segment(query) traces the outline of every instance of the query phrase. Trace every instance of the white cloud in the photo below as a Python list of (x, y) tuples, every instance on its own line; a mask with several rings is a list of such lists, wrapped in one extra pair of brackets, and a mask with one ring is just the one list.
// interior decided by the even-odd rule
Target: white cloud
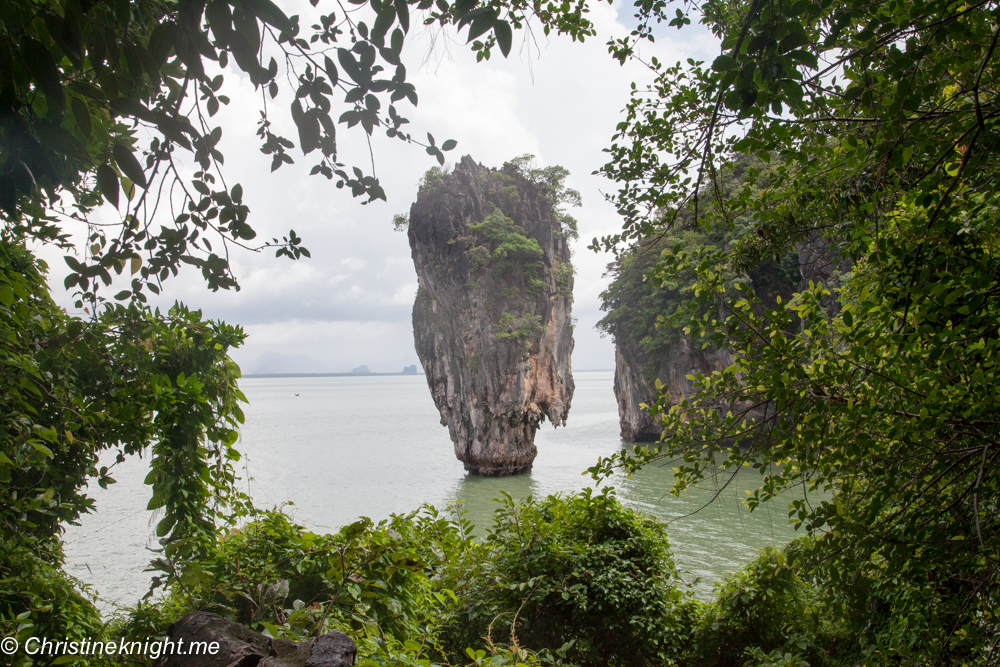
[[(229, 185), (241, 182), (259, 240), (280, 237), (294, 228), (313, 257), (295, 262), (273, 256), (273, 251), (232, 253), (232, 263), (243, 288), (240, 292), (209, 293), (195, 270), (169, 280), (165, 306), (179, 298), (210, 316), (243, 325), (251, 333), (246, 348), (236, 354), (244, 366), (265, 351), (312, 356), (338, 366), (394, 364), (406, 358), (415, 363), (410, 314), (416, 283), (406, 236), (392, 230), (392, 215), (409, 210), (421, 174), (435, 163), (422, 149), (380, 136), (372, 137), (377, 173), (389, 199), (365, 207), (321, 176), (307, 176), (311, 161), (293, 152), (296, 163), (270, 173), (270, 157), (260, 154), (256, 132), (261, 93), (229, 69), (226, 90), (233, 102), (215, 117), (225, 129), (221, 143)], [(598, 296), (608, 282), (602, 276), (609, 257), (585, 249), (590, 240), (621, 228), (615, 210), (603, 197), (616, 186), (592, 174), (607, 160), (602, 150), (609, 143), (634, 81), (645, 81), (650, 74), (638, 63), (619, 64), (608, 57), (606, 40), (629, 32), (611, 5), (593, 2), (590, 15), (600, 34), (580, 45), (564, 37), (539, 38), (540, 53), (518, 44), (507, 61), (496, 52), (489, 62), (477, 63), (462, 41), (440, 42), (427, 63), (422, 65), (431, 39), (427, 33), (407, 46), (407, 70), (420, 95), (419, 107), (398, 104), (400, 114), (412, 120), (408, 130), (417, 138), (430, 131), (440, 143), (451, 137), (460, 143), (449, 159), (468, 154), (491, 167), (522, 153), (534, 153), (543, 164), (561, 164), (572, 172), (568, 184), (582, 192), (584, 207), (573, 212), (579, 223), (581, 240), (575, 246), (576, 281), (574, 315), (578, 320), (574, 368), (609, 368), (614, 364), (611, 343), (592, 328), (601, 315)], [(658, 30), (656, 44), (642, 46), (643, 53), (671, 63), (687, 56), (710, 59), (718, 48), (704, 29)], [(362, 134), (339, 125), (341, 158), (367, 165), (369, 148)], [(286, 107), (269, 106), (269, 116), (278, 132), (297, 138)], [(64, 272), (61, 253), (46, 249), (58, 294)], [(67, 306), (71, 299), (62, 293), (58, 299)], [(626, 25), (631, 12), (622, 5)]]
[(410, 349), (398, 347), (398, 341), (412, 335), (409, 322), (342, 321), (335, 322), (301, 319), (292, 319), (280, 322), (252, 325), (245, 327), (254, 345), (235, 352), (234, 357), (246, 373), (253, 373), (257, 358), (268, 351), (313, 358), (336, 372), (347, 372), (364, 363), (374, 372), (400, 372), (404, 366), (419, 363), (411, 344)]

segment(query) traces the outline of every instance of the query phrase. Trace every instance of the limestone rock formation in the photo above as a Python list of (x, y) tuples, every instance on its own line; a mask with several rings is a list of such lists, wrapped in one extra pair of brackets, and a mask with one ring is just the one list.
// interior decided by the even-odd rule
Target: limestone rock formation
[[(657, 394), (655, 383), (648, 379), (648, 369), (652, 360), (634, 340), (616, 340), (614, 391), (618, 405), (621, 436), (625, 442), (653, 442), (660, 439), (660, 427), (642, 406), (651, 404)], [(732, 356), (728, 350), (704, 349), (691, 345), (687, 337), (681, 335), (676, 344), (670, 348), (666, 356), (658, 361), (653, 377), (660, 380), (675, 401), (692, 394), (692, 382), (685, 375), (710, 374), (716, 370), (722, 370), (732, 362)]]
[[(692, 344), (690, 338), (679, 331), (660, 329), (655, 331), (651, 321), (638, 312), (645, 307), (666, 312), (676, 308), (678, 300), (685, 298), (681, 293), (658, 290), (642, 282), (642, 276), (653, 268), (662, 246), (670, 248), (675, 241), (671, 239), (649, 248), (639, 248), (609, 267), (617, 282), (604, 295), (604, 309), (612, 312), (598, 326), (614, 336), (616, 351), (614, 390), (618, 404), (621, 436), (625, 442), (653, 442), (660, 438), (660, 427), (642, 406), (651, 404), (657, 395), (655, 380), (659, 379), (675, 404), (690, 395), (694, 387), (687, 375), (708, 375), (732, 364), (732, 356), (729, 350)], [(778, 296), (787, 302), (793, 293), (807, 288), (810, 281), (819, 282), (830, 288), (838, 287), (840, 275), (850, 269), (850, 263), (836, 255), (835, 250), (817, 233), (797, 245), (795, 252), (783, 262), (768, 262), (755, 268), (747, 277), (762, 302), (757, 308), (762, 311), (773, 304)], [(831, 313), (840, 307), (833, 297), (828, 297)], [(642, 298), (652, 300), (639, 303)]]
[(561, 183), (567, 172), (527, 170), (521, 162), (508, 163), (500, 170), (486, 168), (465, 156), (450, 175), (435, 169), (427, 174), (409, 214), (408, 235), (419, 286), (413, 310), (415, 345), (443, 425), (448, 426), (457, 457), (473, 475), (498, 476), (529, 472), (537, 452), (533, 439), (540, 423), (546, 419), (556, 426), (565, 424), (574, 390), (570, 361), (573, 345), (571, 315), (573, 276), (568, 239), (575, 234), (575, 221), (557, 208), (567, 192)]
[[(253, 631), (240, 624), (211, 613), (195, 612), (182, 617), (169, 626), (168, 635), (169, 643), (155, 663), (156, 667), (354, 667), (357, 650), (354, 641), (344, 633), (333, 631), (306, 642), (298, 643), (282, 639), (274, 639)], [(191, 652), (197, 645), (197, 653)]]

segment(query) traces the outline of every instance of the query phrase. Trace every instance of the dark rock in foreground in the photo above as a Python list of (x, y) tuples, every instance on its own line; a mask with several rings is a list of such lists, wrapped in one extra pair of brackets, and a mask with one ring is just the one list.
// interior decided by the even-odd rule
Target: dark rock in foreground
[(419, 285), (413, 312), (415, 345), (443, 424), (448, 426), (457, 456), (474, 475), (499, 476), (529, 472), (537, 452), (533, 438), (540, 423), (547, 418), (555, 425), (564, 425), (574, 390), (570, 361), (573, 345), (571, 315), (573, 274), (567, 237), (575, 233), (575, 222), (557, 210), (550, 187), (529, 178), (518, 168), (508, 163), (502, 170), (487, 169), (466, 155), (451, 174), (430, 171), (410, 212), (408, 234)]
[[(281, 639), (274, 639), (255, 632), (242, 625), (211, 613), (196, 612), (183, 616), (169, 627), (169, 640), (174, 644), (171, 655), (161, 655), (155, 667), (352, 667), (355, 663), (357, 647), (351, 638), (341, 632), (331, 632), (306, 642), (297, 643)], [(215, 642), (219, 645), (214, 656), (203, 651), (200, 647), (207, 647)], [(191, 653), (194, 642), (200, 649), (197, 655)]]

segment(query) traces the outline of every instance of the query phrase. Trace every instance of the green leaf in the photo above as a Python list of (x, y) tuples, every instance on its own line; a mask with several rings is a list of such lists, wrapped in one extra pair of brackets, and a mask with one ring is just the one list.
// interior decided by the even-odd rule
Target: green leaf
[(257, 18), (252, 11), (247, 11), (241, 3), (233, 14), (233, 23), (236, 34), (231, 38), (231, 44), (238, 63), (245, 71), (250, 71), (250, 67), (257, 64), (257, 52), (261, 44), (260, 27)]
[(803, 64), (812, 69), (818, 69), (818, 57), (811, 52), (799, 49), (800, 50), (794, 50), (788, 53), (788, 57), (795, 61)]
[(165, 137), (183, 146), (189, 150), (193, 149), (191, 144), (183, 130), (188, 129), (184, 124), (168, 118), (160, 118), (157, 122), (157, 128)]
[(113, 112), (119, 116), (136, 118), (150, 122), (154, 121), (154, 115), (147, 107), (137, 100), (125, 97), (119, 97), (110, 101), (109, 104)]
[(205, 12), (205, 18), (212, 30), (214, 36), (223, 46), (229, 43), (230, 36), (233, 30), (233, 19), (232, 12), (228, 0), (213, 0), (207, 4)]
[(37, 122), (34, 129), (39, 138), (51, 149), (68, 157), (85, 163), (89, 166), (92, 162), (91, 156), (74, 135), (54, 122), (46, 120)]
[(133, 199), (135, 192), (135, 188), (134, 184), (131, 179), (124, 176), (120, 178), (122, 190), (130, 203)]
[(334, 63), (328, 56), (324, 56), (324, 64), (325, 70), (328, 76), (331, 88), (336, 87), (339, 80), (339, 73)]
[(370, 39), (374, 44), (380, 45), (384, 44), (384, 37), (396, 19), (396, 13), (393, 5), (388, 3), (377, 17), (373, 27)]
[(0, 303), (8, 307), (12, 306), (14, 299), (14, 294), (10, 284), (4, 283), (0, 285)]
[(160, 22), (155, 28), (150, 36), (148, 44), (148, 49), (154, 65), (163, 71), (163, 67), (170, 52), (174, 47), (178, 31), (178, 25), (170, 22)]
[(736, 68), (738, 64), (734, 58), (724, 54), (719, 56), (713, 61), (712, 68), (714, 71), (723, 72)]
[(27, 39), (20, 45), (23, 56), (22, 62), (27, 66), (32, 76), (48, 100), (48, 114), (50, 118), (60, 118), (65, 107), (65, 95), (62, 88), (60, 73), (48, 49), (41, 43), (33, 39)]
[(408, 5), (407, 0), (395, 0), (395, 9), (401, 28), (404, 33), (408, 32), (410, 23)]
[(785, 53), (791, 50), (796, 49), (811, 44), (811, 41), (805, 33), (800, 30), (791, 33), (780, 41), (779, 53)]
[(337, 53), (339, 62), (345, 71), (352, 80), (359, 84), (366, 83), (362, 77), (360, 68), (352, 53), (346, 49), (339, 47)]
[(497, 41), (499, 47), (503, 56), (505, 57), (509, 56), (512, 43), (512, 31), (510, 25), (506, 21), (498, 20), (494, 25), (494, 31)]
[(489, 31), (495, 24), (496, 18), (491, 9), (479, 15), (472, 21), (469, 32), (467, 42), (470, 42)]
[(74, 118), (81, 133), (85, 137), (91, 137), (92, 129), (91, 117), (85, 103), (77, 97), (71, 98), (71, 107)]
[(169, 534), (170, 531), (176, 523), (176, 518), (172, 515), (162, 519), (162, 520), (157, 523), (156, 532), (157, 537), (163, 537)]
[(300, 142), (300, 146), (304, 154), (306, 154), (320, 147), (320, 138), (321, 134), (319, 121), (315, 114), (303, 111), (300, 101), (296, 98), (291, 105), (291, 114), (298, 130)]
[(34, 448), (45, 456), (49, 458), (54, 458), (54, 453), (47, 446), (36, 441), (32, 441), (31, 443)]
[(113, 153), (116, 163), (121, 171), (135, 183), (146, 189), (148, 186), (145, 174), (140, 164), (131, 151), (124, 145), (119, 143), (114, 146)]
[(117, 208), (119, 204), (119, 181), (116, 172), (107, 164), (103, 164), (98, 167), (96, 171), (96, 179), (102, 195), (110, 203)]
[(290, 32), (292, 29), (292, 23), (284, 12), (270, 0), (242, 0), (250, 6), (256, 16), (266, 23), (275, 27), (284, 32)]

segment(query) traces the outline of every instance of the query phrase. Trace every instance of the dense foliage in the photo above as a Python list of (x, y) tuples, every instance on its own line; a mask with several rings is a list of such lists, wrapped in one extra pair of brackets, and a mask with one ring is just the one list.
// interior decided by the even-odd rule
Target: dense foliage
[(542, 278), (544, 252), (536, 239), (525, 236), (525, 230), (516, 224), (493, 204), (484, 221), (470, 227), (471, 236), (468, 250), (470, 262), (470, 270), (476, 273), (487, 267), (494, 281), (513, 283), (524, 289), (529, 295), (536, 296), (545, 285)]
[(697, 604), (680, 592), (663, 526), (622, 507), (611, 493), (587, 493), (520, 503), (506, 497), (483, 541), (475, 542), (459, 510), (444, 515), (429, 507), (376, 524), (364, 518), (332, 535), (319, 536), (293, 524), (285, 514), (275, 511), (258, 514), (245, 527), (229, 531), (203, 560), (204, 572), (191, 584), (176, 580), (162, 602), (141, 604), (117, 625), (114, 632), (127, 637), (156, 636), (177, 616), (197, 608), (216, 612), (277, 637), (298, 639), (336, 628), (350, 634), (359, 645), (359, 665), (563, 664), (602, 665), (670, 664), (682, 654), (684, 632), (691, 627)]
[[(654, 84), (636, 88), (602, 171), (621, 185), (614, 198), (626, 225), (604, 247), (668, 232), (680, 240), (655, 270), (650, 289), (621, 293), (621, 301), (639, 301), (639, 315), (613, 319), (654, 349), (671, 328), (734, 351), (730, 369), (696, 380), (697, 392), (674, 405), (666, 396), (653, 406), (666, 430), (662, 444), (605, 460), (595, 473), (665, 457), (679, 459), (678, 489), (717, 466), (754, 465), (766, 478), (751, 507), (791, 487), (805, 490), (791, 517), (813, 537), (770, 553), (724, 582), (714, 604), (701, 608), (678, 597), (663, 536), (604, 497), (588, 496), (504, 508), (494, 533), (479, 547), (461, 525), (427, 513), (376, 526), (361, 522), (332, 537), (311, 536), (272, 513), (220, 541), (218, 530), (249, 509), (232, 488), (238, 372), (225, 355), (243, 334), (179, 306), (164, 315), (138, 305), (184, 262), (199, 267), (211, 289), (236, 287), (222, 248), (255, 239), (239, 184), (226, 184), (213, 116), (228, 100), (214, 66), (232, 59), (259, 89), (277, 97), (279, 58), (297, 89), (288, 104), (303, 154), (321, 155), (313, 170), (370, 201), (384, 196), (376, 178), (339, 161), (332, 110), (335, 90), (346, 94), (339, 123), (412, 141), (394, 103), (417, 98), (399, 60), (413, 7), (430, 23), (465, 27), (479, 58), (511, 49), (512, 31), (532, 18), (577, 40), (594, 34), (581, 3), (370, 1), (361, 19), (345, 9), (318, 17), (310, 36), (268, 0), (13, 1), (0, 3), (0, 208), (3, 218), (0, 314), (3, 386), (0, 455), (0, 631), (91, 634), (99, 622), (90, 601), (60, 570), (59, 526), (91, 508), (83, 490), (88, 478), (113, 481), (95, 462), (103, 450), (151, 454), (152, 508), (162, 508), (164, 602), (139, 607), (122, 632), (158, 630), (175, 612), (205, 604), (280, 635), (343, 627), (357, 637), (369, 664), (422, 664), (467, 653), (476, 664), (566, 660), (716, 664), (996, 664), (999, 660), (1000, 491), (997, 225), (998, 3), (710, 0), (697, 7), (725, 50), (709, 67), (648, 61)], [(750, 281), (739, 279), (819, 233), (855, 267), (836, 294), (820, 284), (771, 304)], [(68, 244), (75, 224), (88, 236), (83, 258), (66, 258), (82, 303), (101, 304), (97, 289), (129, 268), (132, 286), (115, 296), (134, 305), (94, 310), (88, 322), (69, 317), (53, 304), (26, 241)], [(691, 18), (666, 2), (639, 2), (637, 30), (610, 45), (613, 57), (626, 61), (659, 21), (682, 28)], [(273, 170), (291, 161), (292, 142), (275, 134), (265, 113), (258, 133)], [(487, 629), (485, 648), (442, 643), (457, 632), (449, 620)], [(270, 245), (291, 258), (307, 254), (292, 231)], [(102, 200), (121, 210), (115, 226), (90, 225)], [(729, 187), (724, 173), (748, 155), (753, 161), (746, 178)], [(189, 153), (201, 170), (182, 178), (174, 164), (180, 150)], [(488, 627), (509, 620), (510, 641), (498, 645)], [(596, 612), (620, 630), (611, 637), (593, 629)], [(559, 172), (538, 175), (561, 197)], [(513, 619), (526, 613), (540, 622), (523, 631)], [(441, 147), (428, 135), (427, 151), (443, 162)], [(649, 271), (624, 259), (622, 275)], [(728, 245), (702, 235), (735, 234)], [(496, 577), (479, 581), (473, 562)]]
[(3, 383), (0, 452), (0, 537), (5, 557), (0, 562), (0, 628), (7, 635), (92, 627), (100, 621), (91, 603), (59, 569), (63, 559), (59, 537), (63, 523), (72, 523), (94, 506), (86, 494), (87, 479), (95, 479), (102, 487), (114, 482), (108, 466), (97, 467), (100, 453), (117, 450), (117, 461), (146, 451), (150, 457), (151, 508), (163, 511), (156, 531), (166, 551), (159, 561), (168, 581), (187, 576), (194, 562), (215, 537), (215, 527), (237, 519), (245, 501), (233, 491), (236, 430), (243, 417), (237, 403), (243, 397), (236, 385), (240, 370), (227, 358), (228, 349), (241, 343), (245, 335), (238, 328), (203, 320), (200, 313), (176, 305), (167, 315), (133, 306), (108, 308), (91, 322), (69, 317), (52, 302), (44, 282), (45, 267), (18, 243), (0, 241), (0, 315)]
[[(0, 303), (2, 395), (0, 426), (0, 536), (5, 554), (0, 564), (0, 630), (13, 636), (48, 628), (53, 636), (93, 629), (99, 621), (92, 604), (61, 571), (61, 527), (94, 507), (85, 490), (88, 480), (111, 484), (110, 466), (97, 467), (99, 454), (116, 449), (118, 462), (131, 455), (150, 456), (151, 509), (163, 512), (155, 531), (163, 547), (153, 585), (191, 585), (205, 576), (205, 562), (220, 529), (239, 520), (248, 507), (234, 485), (236, 426), (241, 420), (238, 370), (226, 354), (245, 337), (238, 328), (210, 321), (178, 304), (166, 314), (145, 308), (146, 292), (160, 294), (165, 280), (186, 264), (199, 268), (210, 290), (239, 288), (228, 262), (230, 247), (265, 248), (295, 259), (309, 254), (293, 230), (283, 239), (257, 245), (240, 184), (227, 183), (219, 143), (224, 129), (211, 120), (228, 100), (223, 73), (231, 60), (263, 95), (258, 135), (272, 171), (292, 161), (293, 142), (274, 133), (267, 102), (280, 94), (279, 62), (294, 92), (286, 102), (304, 155), (319, 155), (313, 170), (368, 201), (385, 197), (376, 177), (338, 161), (336, 123), (370, 134), (380, 127), (390, 136), (415, 144), (394, 104), (418, 101), (400, 58), (412, 8), (425, 24), (458, 25), (481, 60), (496, 48), (509, 55), (513, 31), (530, 21), (580, 40), (594, 32), (579, 6), (527, 3), (362, 2), (325, 14), (315, 12), (309, 36), (301, 35), (298, 16), (288, 16), (269, 0), (107, 0), (14, 0), (0, 3)], [(45, 268), (25, 247), (49, 243), (68, 251), (65, 287), (77, 290), (76, 308), (85, 308), (90, 319), (71, 317), (53, 304), (44, 281)], [(113, 273), (131, 278), (129, 287), (113, 296), (129, 306), (111, 306), (99, 290), (113, 281)], [(437, 143), (429, 133), (424, 150), (440, 162), (456, 142)], [(333, 121), (334, 95), (345, 94), (341, 116)], [(193, 175), (182, 171), (182, 160), (198, 166)]]
[(879, 638), (898, 633), (911, 619), (897, 617), (881, 592), (899, 585), (899, 575), (885, 567), (856, 572), (851, 589), (843, 588), (815, 558), (825, 550), (821, 540), (800, 538), (780, 549), (770, 548), (717, 584), (714, 599), (705, 603), (689, 597), (676, 574), (663, 525), (622, 507), (612, 493), (587, 491), (570, 496), (552, 496), (540, 501), (501, 499), (492, 525), (478, 542), (457, 507), (444, 514), (429, 507), (375, 524), (365, 518), (329, 536), (304, 530), (279, 511), (262, 512), (244, 527), (228, 531), (205, 558), (205, 572), (192, 583), (174, 582), (163, 600), (140, 604), (115, 622), (109, 634), (133, 639), (160, 635), (173, 619), (194, 609), (210, 610), (273, 636), (300, 640), (334, 628), (347, 633), (359, 644), (359, 666), (508, 665), (625, 665), (837, 667), (889, 660)]
[[(69, 233), (87, 234), (90, 256), (82, 261), (70, 256), (69, 287), (78, 287), (83, 301), (98, 302), (98, 286), (133, 261), (131, 286), (115, 298), (145, 301), (145, 289), (158, 294), (164, 280), (184, 263), (199, 267), (211, 290), (239, 287), (227, 260), (229, 247), (276, 248), (277, 254), (295, 258), (308, 254), (293, 230), (280, 240), (258, 243), (239, 184), (227, 183), (219, 143), (224, 129), (212, 119), (228, 103), (225, 70), (231, 61), (262, 94), (258, 135), (272, 171), (292, 162), (293, 141), (274, 132), (272, 99), (278, 98), (284, 77), (292, 94), (282, 101), (296, 127), (301, 154), (318, 156), (312, 170), (369, 202), (386, 197), (375, 175), (341, 161), (335, 127), (357, 128), (368, 138), (380, 127), (390, 137), (421, 145), (442, 164), (453, 139), (438, 145), (428, 132), (426, 145), (410, 136), (396, 103), (418, 104), (417, 94), (400, 59), (412, 19), (428, 25), (455, 25), (467, 34), (478, 59), (488, 58), (495, 47), (508, 56), (514, 31), (532, 22), (580, 40), (594, 33), (581, 5), (494, 1), (486, 4), (424, 0), (353, 2), (327, 13), (313, 0), (309, 18), (287, 15), (270, 0), (107, 0), (11, 0), (0, 4), (0, 207), (5, 230), (44, 242), (68, 243)], [(119, 210), (119, 224), (95, 224), (94, 211), (105, 202)], [(181, 173), (182, 154), (199, 168), (193, 174)]]
[[(663, 255), (681, 247), (691, 255), (720, 255), (736, 245), (752, 226), (752, 216), (741, 215), (727, 224), (698, 225), (690, 206), (677, 212), (661, 211), (658, 218), (662, 228), (649, 236), (636, 241), (609, 263), (605, 275), (613, 279), (600, 297), (604, 317), (596, 324), (599, 330), (612, 336), (619, 349), (629, 349), (629, 362), (642, 364), (641, 372), (652, 388), (670, 353), (684, 339), (695, 347), (709, 342), (668, 323), (667, 319), (681, 309), (689, 312), (695, 307), (701, 316), (718, 309), (715, 304), (702, 302), (695, 306), (696, 277), (689, 275), (652, 275)], [(755, 288), (765, 304), (772, 306), (777, 298), (788, 299), (800, 284), (799, 254), (795, 248), (786, 248), (779, 257), (748, 267), (722, 266), (721, 284), (730, 295), (738, 282), (745, 282)], [(754, 168), (754, 160), (744, 158), (721, 170), (719, 181), (723, 193), (729, 195), (741, 188), (747, 178), (754, 178), (758, 185), (765, 184), (771, 171)], [(701, 196), (710, 203), (716, 199), (709, 189)]]
[[(680, 460), (679, 488), (698, 480), (723, 457), (726, 468), (752, 464), (766, 477), (751, 506), (793, 487), (806, 493), (791, 509), (791, 518), (817, 537), (812, 558), (826, 594), (867, 624), (853, 637), (867, 664), (996, 663), (1000, 658), (997, 614), (1000, 553), (996, 512), (1000, 497), (996, 352), (998, 348), (997, 175), (998, 4), (802, 2), (712, 2), (702, 5), (703, 19), (721, 39), (724, 52), (707, 68), (696, 62), (669, 67), (650, 61), (657, 81), (634, 95), (603, 170), (622, 186), (615, 197), (626, 227), (606, 245), (656, 232), (658, 211), (691, 208), (700, 225), (732, 225), (740, 216), (751, 219), (749, 233), (723, 254), (676, 248), (655, 272), (657, 281), (690, 281), (698, 302), (666, 322), (734, 351), (734, 364), (724, 371), (696, 379), (696, 393), (675, 405), (665, 395), (654, 407), (666, 431), (661, 445), (603, 462), (632, 468), (659, 456)], [(725, 277), (777, 256), (812, 234), (821, 234), (855, 267), (836, 294), (817, 283), (791, 299), (767, 307), (751, 285), (743, 283), (734, 297)], [(766, 184), (751, 178), (733, 193), (719, 186), (721, 169), (745, 154), (770, 167)], [(665, 9), (651, 6), (633, 40)], [(615, 51), (622, 59), (634, 55), (633, 41), (621, 41)], [(839, 298), (842, 312), (825, 307), (831, 297)], [(679, 9), (673, 24), (682, 27), (687, 19)]]
[(666, 664), (677, 658), (693, 603), (681, 594), (663, 526), (621, 506), (611, 493), (594, 494), (588, 489), (572, 497), (553, 496), (539, 502), (518, 503), (506, 496), (495, 514), (493, 526), (481, 547), (471, 551), (444, 579), (460, 598), (446, 625), (445, 635), (452, 646), (473, 645), (479, 636), (502, 642), (509, 637), (532, 649), (559, 650), (572, 664), (600, 666)]

